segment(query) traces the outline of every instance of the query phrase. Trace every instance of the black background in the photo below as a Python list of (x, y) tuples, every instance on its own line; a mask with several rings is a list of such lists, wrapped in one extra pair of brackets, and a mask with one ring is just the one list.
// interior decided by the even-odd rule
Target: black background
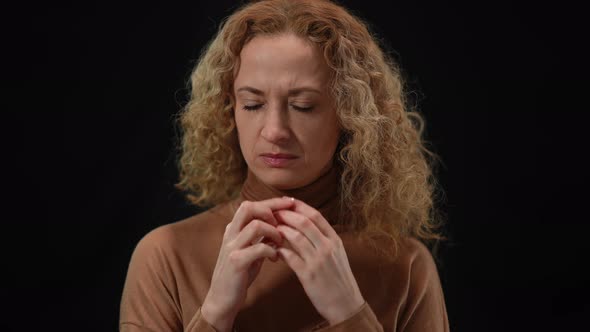
[[(209, 3), (134, 3), (79, 2), (43, 4), (25, 3), (7, 8), (2, 15), (4, 74), (3, 123), (5, 203), (3, 239), (3, 317), (0, 323), (3, 331), (47, 330), (116, 331), (120, 297), (131, 252), (141, 237), (155, 227), (190, 216), (200, 210), (188, 206), (173, 186), (177, 178), (174, 117), (187, 99), (186, 80), (203, 46), (214, 34), (221, 19), (230, 14), (240, 2), (220, 0)], [(427, 138), (445, 162), (438, 175), (446, 193), (447, 230), (453, 242), (443, 248), (440, 272), (452, 331), (563, 331), (586, 326), (584, 319), (590, 314), (587, 262), (589, 228), (585, 193), (588, 183), (585, 140), (584, 101), (586, 78), (582, 73), (582, 48), (587, 39), (581, 10), (563, 2), (544, 5), (540, 3), (490, 2), (451, 3), (412, 1), (393, 3), (366, 0), (340, 2), (368, 21), (396, 55), (427, 123)]]

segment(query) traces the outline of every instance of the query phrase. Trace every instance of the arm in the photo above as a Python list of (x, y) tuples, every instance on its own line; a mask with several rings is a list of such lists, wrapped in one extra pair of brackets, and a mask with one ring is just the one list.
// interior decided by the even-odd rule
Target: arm
[[(387, 330), (403, 332), (449, 332), (449, 325), (442, 288), (436, 266), (431, 254), (423, 244), (413, 239), (415, 254), (410, 263), (408, 272), (410, 276), (406, 303), (401, 312), (396, 327)], [(357, 313), (341, 323), (327, 327), (327, 323), (317, 326), (315, 331), (330, 332), (361, 331), (383, 332), (384, 328), (375, 315), (368, 303), (365, 303)]]
[(443, 292), (436, 265), (431, 254), (423, 244), (414, 239), (418, 247), (417, 253), (410, 266), (410, 282), (408, 293), (407, 302), (398, 322), (398, 330), (405, 332), (432, 331), (437, 332), (449, 332), (449, 324)]
[(327, 321), (315, 327), (312, 331), (333, 332), (359, 331), (376, 332), (384, 332), (383, 328), (368, 303), (366, 301), (358, 312), (346, 320), (335, 325), (329, 326), (328, 325)]
[(172, 236), (164, 226), (152, 231), (141, 239), (133, 252), (129, 266), (121, 300), (119, 326), (119, 330), (123, 332), (168, 332), (172, 331), (201, 332), (216, 332), (201, 316), (199, 308), (188, 325), (186, 330), (183, 329), (182, 316), (179, 304), (178, 294), (169, 260), (170, 254), (169, 244), (173, 242)]

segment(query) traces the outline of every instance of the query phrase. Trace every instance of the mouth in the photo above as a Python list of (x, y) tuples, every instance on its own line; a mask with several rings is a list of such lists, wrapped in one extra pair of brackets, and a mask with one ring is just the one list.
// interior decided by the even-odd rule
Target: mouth
[(289, 154), (282, 154), (284, 153), (276, 154), (266, 153), (260, 155), (265, 163), (266, 164), (271, 167), (276, 168), (281, 168), (286, 167), (293, 163), (294, 160), (298, 158), (297, 156)]

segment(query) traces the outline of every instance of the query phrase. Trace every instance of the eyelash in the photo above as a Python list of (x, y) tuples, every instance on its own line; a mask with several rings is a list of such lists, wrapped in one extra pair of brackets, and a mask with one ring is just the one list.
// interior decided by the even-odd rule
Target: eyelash
[[(255, 111), (261, 108), (262, 106), (262, 104), (258, 104), (256, 105), (244, 105), (243, 108), (244, 110), (249, 111)], [(314, 108), (312, 107), (300, 107), (293, 105), (291, 105), (292, 107), (298, 111), (303, 112), (309, 112)]]

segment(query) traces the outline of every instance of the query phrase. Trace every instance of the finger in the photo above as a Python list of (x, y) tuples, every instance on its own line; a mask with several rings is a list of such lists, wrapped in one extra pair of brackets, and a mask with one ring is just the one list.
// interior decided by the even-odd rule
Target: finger
[(265, 259), (260, 258), (258, 259), (257, 259), (250, 265), (249, 274), (249, 284), (258, 274), (262, 266), (263, 260)]
[(277, 250), (268, 245), (264, 243), (260, 243), (238, 250), (236, 250), (230, 253), (228, 258), (237, 270), (242, 270), (246, 269), (253, 263), (258, 259), (263, 258), (269, 258), (269, 259), (277, 257)]
[(266, 200), (253, 202), (251, 201), (243, 201), (236, 212), (227, 230), (228, 235), (231, 237), (235, 237), (245, 226), (249, 222), (254, 219), (259, 219), (276, 226), (277, 222), (272, 212), (276, 210), (290, 208), (294, 202), (287, 198), (274, 198)]
[(297, 230), (285, 225), (280, 225), (276, 227), (279, 231), (289, 243), (294, 250), (304, 261), (307, 261), (316, 255), (316, 251), (315, 249), (307, 237)]
[[(272, 262), (276, 262), (279, 258), (277, 253), (277, 255), (274, 257), (269, 258)], [(278, 251), (276, 252), (278, 253)]]
[(281, 235), (277, 229), (273, 226), (263, 221), (258, 219), (254, 219), (244, 227), (244, 228), (237, 236), (234, 241), (235, 248), (244, 248), (251, 245), (253, 243), (257, 243), (261, 241), (261, 238), (266, 238), (272, 241), (278, 245), (282, 244), (283, 239)]
[(302, 201), (294, 198), (290, 198), (294, 203), (292, 210), (296, 212), (301, 213), (314, 223), (321, 232), (327, 237), (332, 240), (339, 237), (334, 229), (327, 220), (323, 217), (321, 213), (314, 208)]
[(289, 210), (280, 210), (274, 212), (275, 217), (280, 221), (293, 228), (297, 230), (306, 236), (315, 248), (319, 248), (328, 240), (325, 236), (311, 220), (304, 215), (300, 213)]
[(305, 266), (305, 262), (292, 250), (288, 248), (284, 247), (277, 248), (279, 258), (281, 258), (296, 274), (296, 275), (300, 276)]

